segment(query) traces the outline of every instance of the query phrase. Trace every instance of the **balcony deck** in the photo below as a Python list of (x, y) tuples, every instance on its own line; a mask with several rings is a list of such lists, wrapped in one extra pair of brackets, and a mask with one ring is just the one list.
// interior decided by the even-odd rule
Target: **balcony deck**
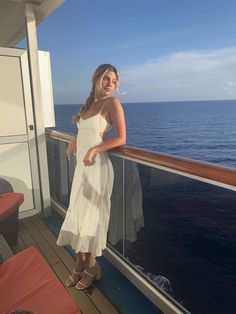
[[(20, 251), (28, 247), (33, 246), (39, 250), (39, 251), (44, 257), (64, 286), (64, 282), (69, 275), (72, 268), (73, 270), (74, 261), (73, 257), (69, 254), (65, 248), (56, 245), (56, 238), (53, 234), (40, 218), (38, 215), (32, 217), (26, 218), (19, 221), (19, 230), (18, 243), (12, 249), (15, 254)], [(79, 292), (74, 288), (64, 288), (67, 289), (71, 296), (79, 306), (83, 314), (96, 314), (100, 313), (107, 314), (120, 313), (115, 307), (97, 287), (95, 286), (92, 291)]]

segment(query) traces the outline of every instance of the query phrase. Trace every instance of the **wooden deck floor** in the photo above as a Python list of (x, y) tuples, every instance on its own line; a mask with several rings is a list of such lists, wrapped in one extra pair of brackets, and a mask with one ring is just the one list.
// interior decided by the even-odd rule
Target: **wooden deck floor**
[[(68, 252), (62, 247), (56, 246), (56, 238), (40, 218), (39, 216), (35, 216), (26, 218), (19, 221), (19, 231), (18, 242), (16, 246), (12, 248), (13, 252), (16, 253), (28, 247), (33, 246), (39, 250), (39, 251), (44, 257), (64, 286), (64, 283), (74, 266), (74, 260)], [(107, 314), (120, 313), (95, 285), (92, 292), (80, 292), (73, 288), (66, 288), (72, 297), (79, 306), (83, 314), (99, 314), (97, 313)]]

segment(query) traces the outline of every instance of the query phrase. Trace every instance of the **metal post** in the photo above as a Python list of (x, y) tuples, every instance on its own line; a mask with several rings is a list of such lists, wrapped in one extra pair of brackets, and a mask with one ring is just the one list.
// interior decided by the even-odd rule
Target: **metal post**
[(38, 7), (29, 3), (25, 3), (25, 11), (27, 34), (28, 57), (29, 63), (29, 68), (31, 84), (32, 95), (34, 115), (35, 124), (36, 140), (36, 146), (38, 158), (39, 171), (40, 191), (43, 205), (42, 210), (45, 215), (50, 215), (51, 211), (50, 200), (49, 177), (48, 170), (47, 156), (46, 143), (45, 131), (43, 117), (43, 113), (41, 95), (40, 74), (39, 69), (38, 50), (37, 35), (35, 15), (35, 9)]

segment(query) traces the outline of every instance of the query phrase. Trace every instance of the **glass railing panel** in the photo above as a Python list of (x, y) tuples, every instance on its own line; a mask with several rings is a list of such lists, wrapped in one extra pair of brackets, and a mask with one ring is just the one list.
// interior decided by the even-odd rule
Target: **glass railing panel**
[(108, 243), (118, 252), (124, 256), (124, 197), (124, 179), (123, 172), (124, 174), (123, 168), (124, 160), (121, 158), (113, 156), (110, 156), (111, 161), (113, 166), (114, 174), (114, 181), (112, 194), (111, 201), (111, 207), (109, 224), (108, 233)]
[[(125, 159), (115, 153), (110, 155), (114, 171), (114, 183), (111, 201), (111, 210), (108, 234), (108, 244), (119, 256), (152, 284), (159, 291), (173, 301), (176, 305), (180, 304), (189, 311), (193, 313), (228, 313), (233, 313), (236, 306), (235, 296), (236, 260), (235, 250), (236, 242), (236, 234), (235, 230), (236, 218), (235, 191), (224, 188), (171, 172), (171, 169), (161, 170), (156, 167)], [(65, 154), (68, 142), (48, 137), (47, 142), (50, 185), (52, 198), (67, 210), (76, 161), (74, 155), (68, 163)]]
[(50, 193), (51, 197), (56, 198), (56, 182), (55, 178), (54, 159), (54, 150), (53, 148), (55, 141), (54, 139), (49, 137), (48, 139), (47, 137), (47, 153), (48, 165), (49, 177)]
[(47, 142), (48, 161), (49, 169), (49, 179), (51, 192), (51, 196), (56, 200), (63, 206), (67, 209), (69, 202), (69, 197), (71, 182), (73, 175), (74, 169), (72, 169), (74, 162), (74, 156), (69, 164), (65, 153), (69, 143), (55, 139), (48, 138)]
[(139, 169), (139, 165), (136, 163), (128, 160), (124, 160), (124, 206), (125, 210), (124, 217), (124, 231), (125, 229), (124, 238), (124, 253), (132, 246), (132, 243), (135, 243), (139, 236), (139, 232), (144, 226), (143, 200), (143, 194), (140, 176)]
[(233, 313), (235, 306), (235, 295), (236, 257), (235, 253), (236, 237), (236, 215), (235, 192), (221, 187), (202, 182), (183, 176), (126, 160), (124, 181), (125, 191), (125, 236), (124, 241), (125, 257), (129, 263), (160, 291), (182, 305), (192, 313)]
[(69, 197), (71, 189), (73, 179), (74, 175), (74, 173), (76, 165), (76, 156), (74, 155), (72, 155), (70, 159), (71, 160), (67, 162), (68, 166), (68, 194), (67, 199), (68, 197), (67, 201), (69, 204)]

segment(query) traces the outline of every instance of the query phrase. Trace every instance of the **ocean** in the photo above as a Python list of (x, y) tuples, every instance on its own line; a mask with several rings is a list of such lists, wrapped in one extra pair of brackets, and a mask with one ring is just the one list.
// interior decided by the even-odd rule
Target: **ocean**
[[(126, 103), (122, 104), (125, 112), (127, 128), (127, 145), (143, 148), (157, 152), (191, 159), (204, 161), (229, 167), (236, 168), (236, 100), (223, 100), (218, 101), (196, 101), (174, 102), (166, 102)], [(71, 117), (79, 111), (80, 105), (65, 105), (55, 105), (56, 125), (56, 130), (74, 134), (77, 132), (76, 127), (71, 122)]]

